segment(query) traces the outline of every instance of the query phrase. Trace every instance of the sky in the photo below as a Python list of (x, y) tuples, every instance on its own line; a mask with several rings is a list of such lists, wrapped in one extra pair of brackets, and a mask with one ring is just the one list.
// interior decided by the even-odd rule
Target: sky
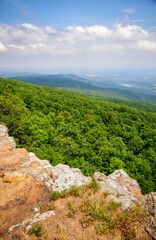
[(156, 68), (156, 0), (78, 0), (0, 0), (0, 69), (36, 70), (57, 69), (105, 69), (109, 68), (114, 69), (136, 68), (141, 69)]

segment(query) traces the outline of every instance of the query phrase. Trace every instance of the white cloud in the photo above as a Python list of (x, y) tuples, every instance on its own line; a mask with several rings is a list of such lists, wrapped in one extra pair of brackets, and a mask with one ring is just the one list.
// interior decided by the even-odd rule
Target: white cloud
[(0, 41), (0, 52), (6, 52), (7, 50), (7, 49)]
[[(86, 63), (94, 60), (96, 64), (104, 62), (114, 61), (119, 62), (126, 61), (124, 60), (134, 63), (133, 58), (140, 57), (143, 62), (143, 54), (148, 52), (150, 55), (153, 62), (156, 62), (155, 56), (156, 46), (156, 32), (149, 32), (140, 26), (128, 23), (127, 25), (120, 23), (116, 23), (112, 29), (102, 25), (84, 26), (70, 26), (66, 27), (56, 26), (46, 26), (42, 27), (28, 23), (17, 25), (0, 24), (0, 52), (4, 52), (5, 56), (11, 57), (15, 56), (16, 59), (23, 56), (32, 59), (33, 56), (39, 56), (40, 61), (43, 59), (54, 58), (59, 60), (53, 62), (59, 62), (65, 60), (69, 65), (75, 63), (84, 61)], [(0, 62), (3, 62), (1, 58), (0, 57)], [(66, 59), (69, 57), (68, 62)], [(144, 61), (146, 62), (146, 57)], [(31, 59), (32, 63), (34, 63)]]
[(130, 25), (124, 26), (121, 24), (117, 24), (116, 25), (115, 24), (116, 30), (114, 34), (117, 36), (118, 36), (118, 38), (127, 40), (137, 40), (147, 38), (149, 37), (149, 33), (141, 27), (136, 25)]
[(138, 49), (149, 51), (156, 51), (156, 41), (142, 40), (138, 42)]
[(38, 31), (39, 29), (39, 27), (38, 26), (26, 23), (22, 24), (23, 27), (30, 29), (34, 31)]
[(115, 51), (119, 53), (123, 53), (121, 52), (125, 49), (124, 48), (121, 44), (117, 44), (113, 43), (111, 44), (107, 43), (109, 44), (97, 45), (93, 45), (91, 48), (91, 50), (96, 52), (97, 51), (101, 51), (99, 52), (103, 51), (106, 52), (110, 52)]
[[(1, 25), (0, 30), (0, 38), (1, 42), (8, 46), (8, 47), (29, 52), (29, 49), (32, 53), (33, 49), (40, 51), (41, 50), (50, 53), (54, 51), (59, 53), (64, 52), (74, 52), (81, 51), (80, 47), (87, 50), (92, 49), (92, 46), (101, 46), (101, 49), (107, 49), (107, 45), (111, 50), (111, 44), (113, 49), (117, 47), (115, 46), (119, 46), (119, 42), (122, 42), (122, 48), (130, 41), (139, 41), (150, 38), (150, 33), (149, 33), (141, 27), (136, 25), (130, 25), (124, 26), (121, 24), (115, 24), (114, 29), (108, 29), (107, 27), (100, 25), (96, 25), (84, 27), (80, 26), (70, 26), (63, 28), (56, 26), (55, 27), (51, 26), (41, 27), (34, 25), (25, 23), (25, 24), (13, 26), (5, 25)], [(96, 49), (99, 51), (99, 48)]]
[(130, 9), (125, 9), (120, 12), (122, 12), (126, 13), (131, 14), (136, 12), (136, 10), (132, 8), (128, 8)]
[(87, 32), (93, 36), (95, 36), (103, 38), (111, 36), (111, 35), (113, 31), (109, 29), (104, 26), (98, 25), (93, 25), (95, 26), (88, 27), (86, 28), (86, 32)]
[(13, 44), (9, 44), (8, 47), (13, 48), (19, 50), (25, 50), (25, 46), (18, 46)]

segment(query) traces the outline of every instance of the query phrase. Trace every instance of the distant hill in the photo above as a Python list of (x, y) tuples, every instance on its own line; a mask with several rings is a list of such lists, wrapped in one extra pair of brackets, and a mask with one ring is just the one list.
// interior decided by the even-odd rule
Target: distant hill
[(54, 87), (78, 87), (91, 89), (93, 86), (90, 80), (84, 79), (71, 74), (65, 74), (47, 75), (38, 75), (33, 74), (35, 75), (18, 76), (10, 77), (10, 79), (15, 79), (20, 81), (29, 83), (43, 86)]
[(111, 88), (101, 87), (103, 86), (97, 86), (97, 83), (93, 81), (80, 77), (70, 74), (58, 74), (54, 75), (48, 74), (50, 75), (42, 74), (30, 74), (32, 75), (24, 74), (18, 74), (16, 75), (8, 77), (11, 79), (15, 79), (20, 81), (38, 85), (64, 89), (69, 91), (74, 92), (85, 95), (101, 99), (107, 97), (108, 102), (110, 97), (112, 102), (112, 98), (123, 100), (144, 101), (149, 101), (156, 102), (156, 96), (148, 94), (145, 93), (140, 91), (138, 92), (131, 90), (117, 88), (113, 88), (113, 84)]

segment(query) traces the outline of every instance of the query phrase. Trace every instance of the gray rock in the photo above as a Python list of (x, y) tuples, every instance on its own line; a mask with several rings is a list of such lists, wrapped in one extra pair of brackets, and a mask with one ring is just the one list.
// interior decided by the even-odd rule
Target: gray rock
[(148, 233), (152, 238), (156, 240), (156, 219), (152, 218), (150, 222), (147, 224), (145, 228)]
[(8, 130), (6, 126), (2, 125), (0, 125), (0, 136), (8, 136)]
[(156, 192), (151, 192), (150, 195), (149, 193), (145, 202), (145, 206), (147, 210), (151, 216), (151, 218), (149, 222), (146, 226), (145, 228), (146, 230), (150, 235), (151, 237), (152, 235), (153, 239), (156, 239)]
[(40, 159), (36, 157), (34, 153), (29, 153), (29, 157), (28, 161), (26, 161), (21, 165), (22, 169), (22, 174), (33, 177), (35, 181), (43, 183), (50, 191), (57, 191), (61, 192), (63, 190), (68, 189), (72, 186), (74, 185), (79, 186), (84, 185), (92, 181), (92, 177), (85, 177), (78, 168), (70, 168), (70, 167), (66, 165), (60, 164), (54, 167), (46, 160), (40, 160)]
[(16, 144), (13, 137), (8, 137), (9, 140), (12, 144), (12, 148), (15, 149), (16, 148)]
[(16, 146), (16, 144), (13, 137), (9, 137), (8, 134), (8, 130), (6, 126), (2, 125), (0, 125), (0, 137), (5, 137), (6, 141), (7, 139), (9, 143), (10, 141), (12, 145), (13, 150)]
[(103, 192), (108, 192), (109, 194), (109, 198), (117, 202), (121, 202), (123, 207), (123, 209), (127, 209), (131, 207), (137, 203), (143, 203), (144, 201), (144, 197), (141, 193), (141, 191), (138, 184), (135, 180), (130, 178), (127, 173), (122, 170), (117, 170), (111, 174), (107, 177), (107, 176), (99, 172), (94, 173), (93, 178), (95, 180), (99, 183)]
[(32, 223), (33, 224), (40, 221), (45, 221), (47, 217), (48, 218), (49, 218), (54, 215), (55, 215), (55, 212), (53, 211), (47, 211), (47, 212), (40, 214), (42, 213), (36, 213), (33, 217), (24, 219), (21, 223), (14, 225), (9, 228), (8, 232), (10, 232), (15, 228), (19, 227), (20, 226), (24, 226), (28, 224), (30, 224), (25, 228), (28, 230), (32, 227)]
[(57, 165), (58, 166), (53, 167), (52, 172), (53, 185), (52, 186), (53, 191), (57, 191), (61, 192), (63, 190), (68, 189), (72, 186), (74, 185), (79, 186), (84, 185), (92, 181), (92, 178), (90, 177), (85, 177), (82, 173), (78, 168), (70, 168), (69, 166), (61, 164)]
[(145, 206), (148, 212), (155, 218), (156, 218), (156, 192), (151, 192), (150, 195), (149, 193), (145, 202)]

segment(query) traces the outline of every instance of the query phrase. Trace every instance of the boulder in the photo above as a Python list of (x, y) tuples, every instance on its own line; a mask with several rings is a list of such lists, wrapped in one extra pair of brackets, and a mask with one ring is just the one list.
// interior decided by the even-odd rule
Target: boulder
[(122, 170), (117, 170), (108, 176), (99, 172), (95, 172), (93, 176), (93, 179), (97, 181), (100, 185), (103, 192), (108, 192), (109, 194), (109, 198), (117, 202), (121, 202), (123, 207), (123, 209), (127, 209), (131, 207), (137, 203), (144, 203), (145, 199), (145, 198), (141, 193), (141, 191), (138, 184), (136, 180), (130, 178), (126, 172)]
[(87, 184), (92, 181), (92, 178), (90, 177), (85, 177), (82, 173), (78, 168), (70, 168), (69, 166), (61, 164), (56, 165), (58, 166), (53, 167), (52, 172), (52, 177), (53, 181), (52, 188), (53, 191), (58, 191), (60, 192), (66, 189), (68, 189), (72, 186), (74, 185), (79, 186)]
[(5, 137), (3, 136), (8, 136), (8, 130), (6, 126), (2, 125), (0, 125), (0, 136)]

